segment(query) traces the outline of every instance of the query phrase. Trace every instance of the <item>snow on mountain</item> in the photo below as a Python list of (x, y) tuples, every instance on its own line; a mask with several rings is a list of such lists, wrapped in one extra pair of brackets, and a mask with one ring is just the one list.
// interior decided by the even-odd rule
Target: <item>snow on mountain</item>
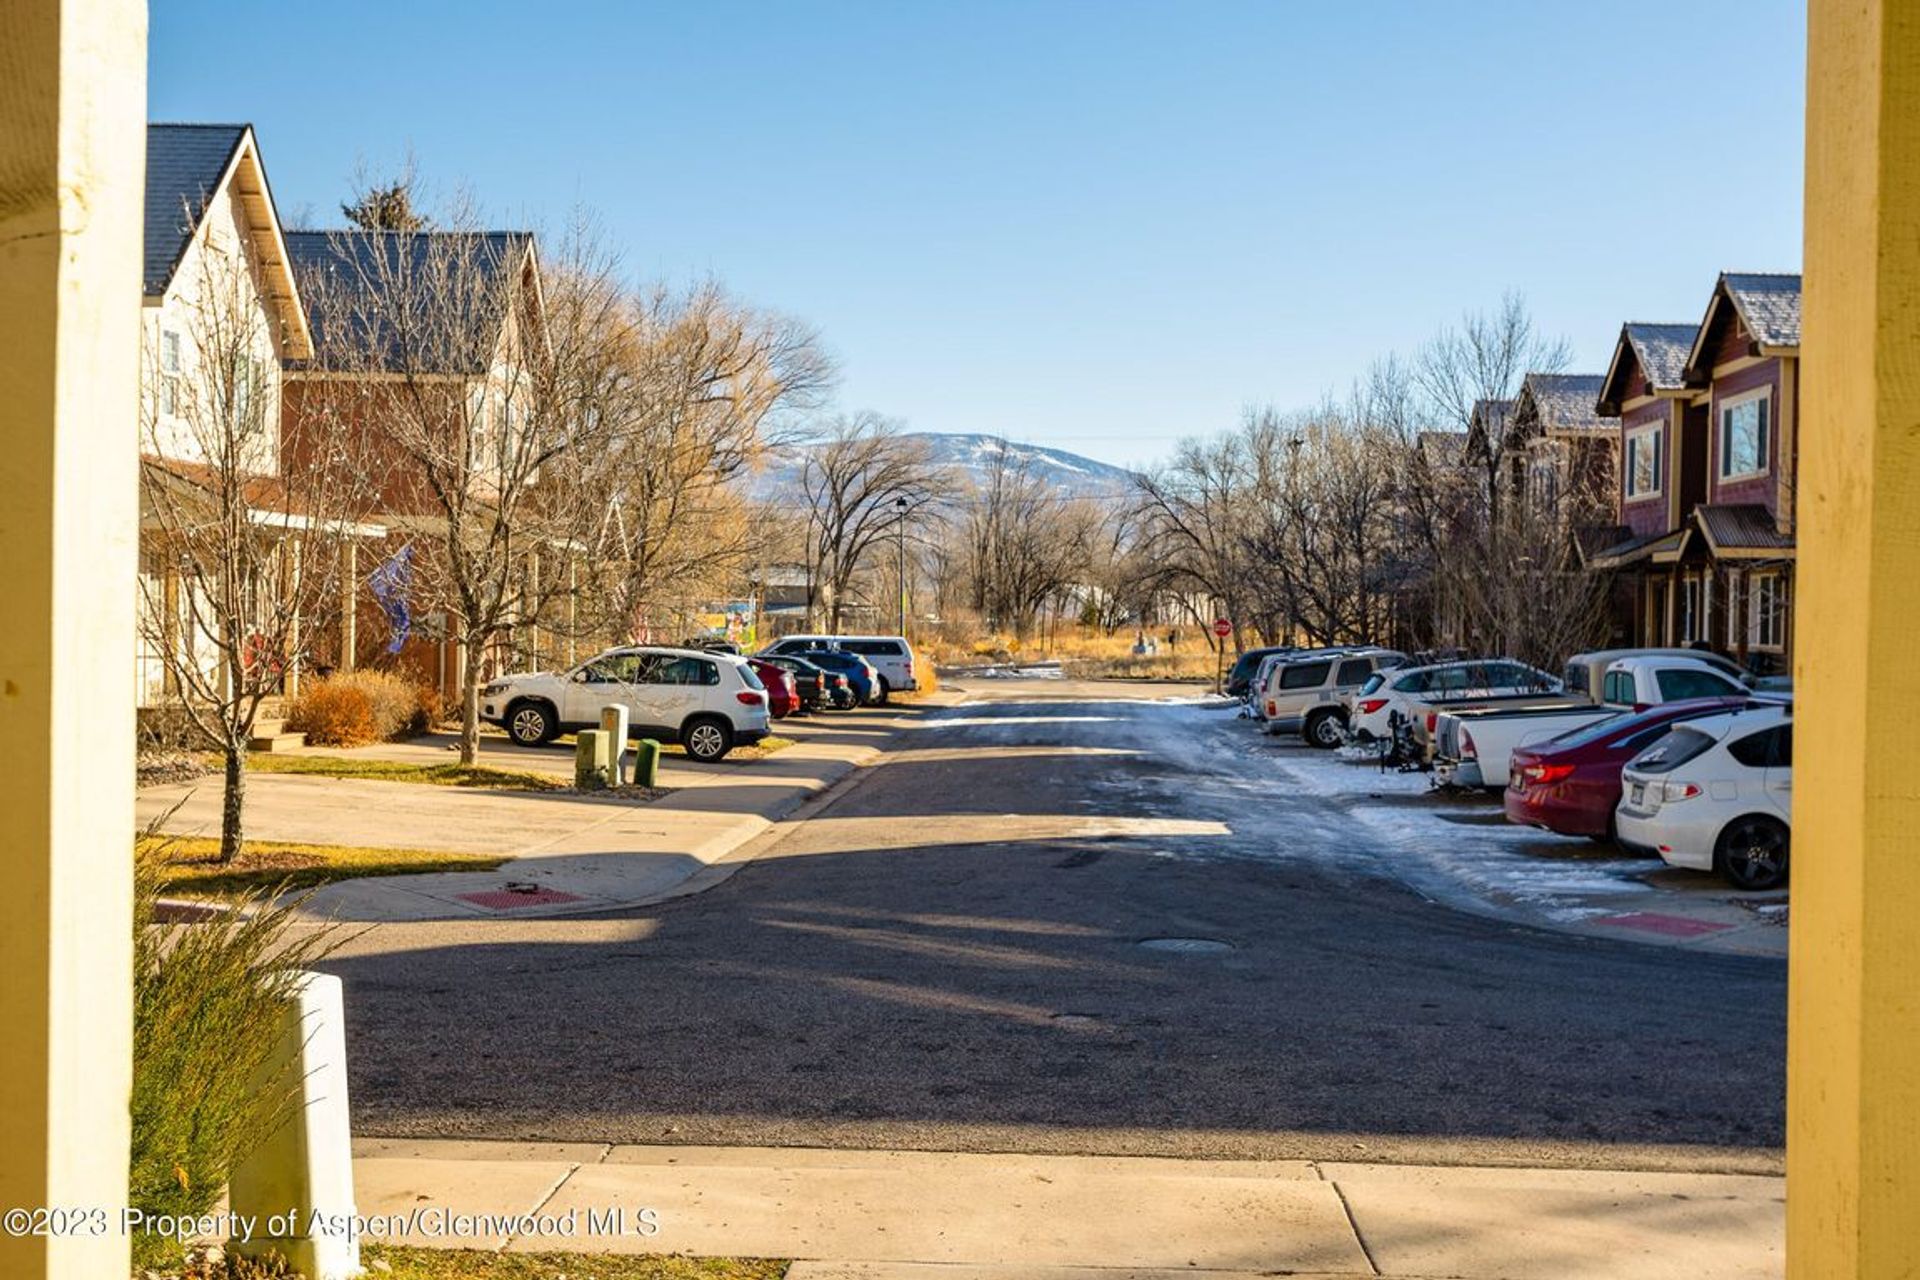
[[(990, 434), (912, 432), (903, 437), (924, 442), (935, 465), (961, 472), (977, 480), (986, 477), (996, 456), (1004, 452), (1012, 462), (1024, 465), (1034, 474), (1072, 495), (1111, 498), (1131, 490), (1135, 475), (1127, 469), (1054, 448), (1011, 441)], [(807, 445), (776, 450), (765, 468), (750, 481), (750, 491), (756, 499), (791, 498), (797, 494)]]

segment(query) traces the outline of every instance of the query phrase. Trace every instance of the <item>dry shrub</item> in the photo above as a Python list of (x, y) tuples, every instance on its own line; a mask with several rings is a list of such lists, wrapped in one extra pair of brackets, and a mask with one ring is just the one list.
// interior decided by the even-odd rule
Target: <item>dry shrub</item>
[(439, 690), (429, 685), (422, 684), (414, 686), (414, 706), (407, 730), (412, 734), (421, 734), (432, 731), (445, 717), (444, 702)]
[(440, 716), (439, 694), (393, 673), (364, 670), (338, 673), (309, 685), (295, 702), (288, 718), (290, 728), (307, 733), (309, 741), (317, 745), (350, 746), (411, 736), (429, 730)]
[(288, 728), (306, 735), (309, 744), (329, 746), (350, 746), (365, 745), (378, 740), (371, 701), (366, 692), (340, 677), (313, 681), (303, 688), (289, 709)]

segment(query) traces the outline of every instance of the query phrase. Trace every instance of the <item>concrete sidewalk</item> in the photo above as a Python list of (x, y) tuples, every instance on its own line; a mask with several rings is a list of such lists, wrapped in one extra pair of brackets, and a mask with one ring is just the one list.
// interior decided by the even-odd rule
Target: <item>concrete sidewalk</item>
[[(1243, 1161), (369, 1139), (356, 1143), (357, 1200), (362, 1215), (394, 1215), (381, 1239), (426, 1246), (791, 1258), (790, 1280), (996, 1280), (1276, 1274), (1526, 1280), (1760, 1280), (1782, 1274), (1784, 1181), (1754, 1176)], [(428, 1211), (529, 1218), (478, 1237), (446, 1238)], [(658, 1232), (639, 1234), (645, 1208)]]
[[(248, 833), (254, 839), (508, 855), (510, 860), (495, 870), (361, 878), (328, 884), (307, 899), (303, 913), (314, 919), (373, 922), (564, 915), (641, 905), (691, 892), (723, 877), (722, 861), (880, 755), (888, 742), (917, 722), (926, 708), (958, 703), (960, 694), (937, 694), (913, 706), (862, 711), (780, 726), (797, 744), (761, 759), (701, 765), (674, 756), (662, 765), (660, 782), (670, 793), (650, 803), (607, 796), (463, 788), (326, 776), (258, 773), (248, 775)], [(217, 778), (142, 789), (136, 818), (143, 827), (173, 810), (163, 828), (174, 835), (204, 835), (220, 829), (220, 789)], [(563, 748), (528, 749), (489, 739), (481, 758), (491, 765), (571, 775), (571, 753)], [(443, 737), (320, 754), (438, 764), (450, 759)]]

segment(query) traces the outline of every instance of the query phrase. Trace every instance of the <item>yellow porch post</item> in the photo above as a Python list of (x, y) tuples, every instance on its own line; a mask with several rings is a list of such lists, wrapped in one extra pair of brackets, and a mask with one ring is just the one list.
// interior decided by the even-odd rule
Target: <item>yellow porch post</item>
[[(69, 1206), (117, 1211), (126, 1200), (131, 1031), (131, 865), (136, 629), (139, 294), (145, 126), (145, 5), (137, 0), (8, 0), (0, 5), (0, 444), (0, 576), (9, 604), (0, 621), (0, 875), (11, 905), (0, 948), (0, 1207)], [(112, 1221), (103, 1232), (45, 1238), (0, 1231), (0, 1276), (25, 1280), (94, 1280), (128, 1274), (128, 1243)]]
[(1810, 7), (1800, 494), (1796, 664), (1797, 846), (1790, 965), (1788, 1104), (1788, 1263), (1793, 1280), (1912, 1277), (1920, 1274), (1920, 783), (1911, 768), (1910, 731), (1920, 708), (1920, 674), (1910, 659), (1912, 637), (1920, 624), (1920, 347), (1920, 7), (1910, 0), (1813, 0)]

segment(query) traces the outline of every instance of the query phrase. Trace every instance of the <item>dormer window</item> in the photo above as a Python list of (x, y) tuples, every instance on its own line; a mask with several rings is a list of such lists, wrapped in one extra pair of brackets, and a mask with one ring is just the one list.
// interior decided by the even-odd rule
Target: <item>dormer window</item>
[(1719, 412), (1720, 418), (1718, 475), (1723, 480), (1743, 478), (1763, 474), (1768, 468), (1771, 424), (1769, 391), (1763, 390), (1722, 403)]
[(1635, 430), (1626, 437), (1626, 497), (1631, 500), (1660, 494), (1663, 485), (1664, 453), (1664, 426), (1655, 425), (1650, 428)]

